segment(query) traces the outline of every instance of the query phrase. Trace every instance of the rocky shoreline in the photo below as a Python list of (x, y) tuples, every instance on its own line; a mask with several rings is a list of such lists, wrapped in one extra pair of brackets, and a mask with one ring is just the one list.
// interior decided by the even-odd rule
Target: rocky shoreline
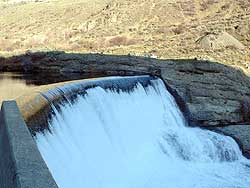
[(219, 129), (224, 134), (232, 136), (241, 143), (243, 149), (246, 155), (250, 155), (250, 142), (246, 136), (246, 132), (250, 131), (250, 97), (250, 78), (241, 71), (229, 66), (213, 62), (194, 59), (180, 60), (163, 60), (141, 57), (129, 56), (118, 56), (98, 54), (78, 54), (59, 52), (36, 52), (8, 58), (0, 58), (0, 71), (5, 72), (18, 72), (33, 75), (44, 84), (51, 78), (50, 83), (75, 79), (89, 78), (99, 76), (132, 75), (140, 75), (147, 74), (159, 76), (165, 81), (171, 91), (176, 97), (178, 103), (184, 112), (191, 125), (212, 129)]

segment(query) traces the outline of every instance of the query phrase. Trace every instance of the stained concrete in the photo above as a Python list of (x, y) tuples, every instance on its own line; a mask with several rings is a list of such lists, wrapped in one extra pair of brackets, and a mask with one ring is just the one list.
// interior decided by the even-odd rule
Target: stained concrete
[(39, 152), (35, 142), (32, 137), (20, 113), (15, 101), (6, 101), (8, 102), (3, 102), (0, 114), (0, 160), (0, 187), (3, 188), (58, 188), (42, 157)]

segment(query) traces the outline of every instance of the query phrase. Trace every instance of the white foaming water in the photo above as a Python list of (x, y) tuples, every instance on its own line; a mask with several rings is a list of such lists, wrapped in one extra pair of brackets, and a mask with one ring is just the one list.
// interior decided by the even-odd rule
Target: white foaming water
[(139, 82), (131, 92), (109, 90), (98, 87), (88, 89), (84, 96), (78, 96), (74, 103), (68, 102), (62, 105), (60, 111), (54, 108), (55, 114), (49, 124), (51, 132), (39, 133), (35, 137), (38, 147), (52, 174), (60, 188), (250, 188), (250, 163), (242, 155), (236, 143), (232, 138), (202, 129), (186, 127), (184, 118), (174, 100), (160, 79), (152, 80), (149, 86), (143, 87)]

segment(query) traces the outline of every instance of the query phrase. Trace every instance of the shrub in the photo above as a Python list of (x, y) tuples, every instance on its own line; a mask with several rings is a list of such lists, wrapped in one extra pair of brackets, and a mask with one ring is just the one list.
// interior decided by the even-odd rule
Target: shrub
[(108, 40), (108, 46), (116, 46), (127, 45), (131, 45), (136, 44), (137, 41), (134, 39), (130, 39), (125, 36), (115, 36)]
[(172, 29), (172, 30), (176, 36), (177, 35), (178, 35), (184, 32), (184, 26), (183, 25), (179, 25)]

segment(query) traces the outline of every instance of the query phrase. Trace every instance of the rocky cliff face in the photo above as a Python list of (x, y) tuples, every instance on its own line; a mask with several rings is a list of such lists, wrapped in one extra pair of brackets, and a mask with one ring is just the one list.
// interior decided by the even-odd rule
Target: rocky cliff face
[(117, 56), (97, 54), (69, 54), (62, 52), (37, 52), (9, 58), (4, 58), (0, 59), (0, 71), (13, 71), (31, 73), (37, 76), (42, 75), (47, 78), (52, 77), (54, 81), (64, 81), (74, 78), (82, 78), (98, 76), (115, 75), (129, 75), (148, 74), (161, 76), (177, 97), (179, 104), (183, 109), (188, 118), (193, 125), (199, 125), (205, 127), (239, 124), (250, 122), (249, 112), (250, 110), (250, 90), (249, 86), (250, 80), (244, 73), (231, 67), (213, 62), (195, 60), (161, 60), (130, 56)]

